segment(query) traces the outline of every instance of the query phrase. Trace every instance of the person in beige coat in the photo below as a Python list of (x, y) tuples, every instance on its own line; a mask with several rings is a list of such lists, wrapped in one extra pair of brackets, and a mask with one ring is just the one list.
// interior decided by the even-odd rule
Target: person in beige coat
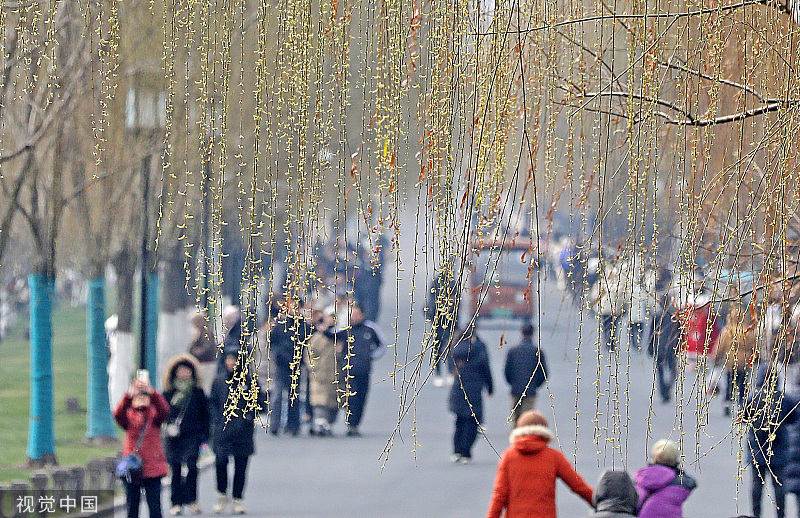
[(734, 304), (730, 309), (726, 324), (721, 333), (719, 338), (715, 355), (715, 366), (725, 368), (727, 380), (724, 403), (724, 415), (730, 415), (734, 397), (736, 397), (736, 409), (740, 410), (747, 395), (747, 388), (753, 369), (753, 365), (758, 361), (758, 349), (755, 330), (756, 323), (751, 314), (738, 304)]
[(336, 420), (339, 406), (337, 389), (338, 384), (337, 345), (335, 341), (323, 332), (333, 323), (333, 315), (314, 308), (312, 315), (313, 321), (317, 329), (310, 338), (305, 349), (304, 361), (308, 369), (310, 380), (310, 403), (312, 407), (313, 419), (310, 433), (322, 436), (332, 436), (332, 427)]

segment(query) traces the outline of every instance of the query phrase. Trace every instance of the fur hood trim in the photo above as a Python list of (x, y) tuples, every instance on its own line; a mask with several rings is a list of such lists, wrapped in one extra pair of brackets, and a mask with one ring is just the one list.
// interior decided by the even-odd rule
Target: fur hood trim
[(540, 425), (529, 425), (516, 428), (510, 433), (510, 443), (513, 445), (515, 438), (532, 435), (537, 435), (543, 437), (548, 442), (553, 439), (553, 434), (548, 427)]
[(186, 353), (182, 353), (172, 358), (166, 367), (163, 382), (163, 390), (167, 391), (172, 389), (172, 381), (174, 378), (177, 367), (181, 364), (190, 364), (194, 372), (195, 386), (201, 386), (202, 384), (201, 378), (200, 363), (193, 355)]

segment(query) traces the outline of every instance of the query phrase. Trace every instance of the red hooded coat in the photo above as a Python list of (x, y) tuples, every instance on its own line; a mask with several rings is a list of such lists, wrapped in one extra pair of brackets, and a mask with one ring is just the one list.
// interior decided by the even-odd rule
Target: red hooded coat
[(552, 436), (548, 428), (540, 425), (516, 427), (511, 436), (512, 446), (505, 451), (500, 460), (494, 486), (493, 495), (487, 518), (499, 518), (506, 508), (505, 518), (556, 518), (556, 479), (560, 478), (574, 492), (580, 496), (591, 506), (593, 490), (573, 468), (561, 452), (547, 446)]
[(117, 422), (126, 432), (123, 446), (122, 455), (127, 455), (135, 449), (139, 435), (144, 426), (145, 420), (150, 419), (139, 451), (143, 464), (143, 478), (158, 478), (166, 476), (168, 472), (168, 468), (161, 437), (161, 424), (168, 418), (170, 411), (169, 404), (159, 392), (152, 392), (151, 397), (151, 405), (137, 410), (131, 406), (132, 399), (130, 395), (126, 394), (115, 411), (114, 416)]

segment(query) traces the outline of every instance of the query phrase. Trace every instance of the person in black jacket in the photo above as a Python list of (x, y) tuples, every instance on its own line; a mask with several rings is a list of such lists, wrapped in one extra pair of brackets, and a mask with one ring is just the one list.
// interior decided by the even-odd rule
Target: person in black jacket
[(238, 353), (241, 346), (242, 336), (242, 320), (241, 311), (238, 306), (228, 306), (223, 309), (222, 317), (225, 330), (225, 334), (222, 341), (223, 347), (223, 354), (218, 355), (217, 376), (224, 375), (226, 371), (225, 364), (225, 356), (230, 352)]
[(772, 480), (777, 517), (783, 518), (785, 514), (786, 481), (783, 474), (789, 461), (790, 430), (797, 421), (800, 413), (796, 409), (797, 402), (781, 391), (781, 384), (773, 367), (767, 366), (762, 368), (757, 377), (754, 392), (748, 399), (743, 409), (742, 420), (748, 427), (747, 448), (748, 458), (753, 465), (753, 472), (751, 482), (751, 498), (752, 514), (754, 518), (762, 518), (762, 493), (768, 479)]
[(511, 401), (513, 412), (513, 422), (511, 426), (515, 426), (519, 416), (526, 411), (535, 409), (536, 395), (539, 388), (546, 381), (548, 370), (545, 356), (538, 345), (533, 342), (534, 325), (527, 320), (522, 326), (521, 332), (522, 338), (519, 344), (508, 351), (504, 370), (505, 378), (510, 386)]
[[(209, 405), (216, 471), (217, 501), (213, 508), (214, 513), (219, 514), (224, 511), (228, 503), (227, 491), (228, 485), (228, 470), (229, 456), (234, 458), (234, 470), (232, 486), (232, 514), (245, 514), (242, 501), (246, 480), (249, 457), (255, 453), (254, 432), (257, 407), (264, 404), (261, 390), (253, 381), (251, 376), (241, 367), (238, 352), (227, 351), (225, 355), (225, 372), (215, 379), (209, 398)], [(229, 402), (230, 391), (235, 391)], [(253, 395), (257, 395), (257, 401), (253, 400)]]
[(333, 332), (330, 328), (325, 333), (337, 342), (337, 350), (341, 351), (338, 363), (341, 367), (342, 372), (340, 384), (345, 391), (343, 402), (346, 414), (347, 436), (356, 437), (361, 435), (359, 429), (367, 399), (370, 386), (370, 381), (372, 362), (382, 356), (385, 352), (385, 342), (379, 328), (373, 322), (367, 321), (361, 307), (357, 304), (353, 304), (350, 309), (350, 325), (338, 331)]
[(665, 295), (660, 302), (658, 311), (653, 318), (649, 350), (652, 350), (654, 359), (659, 392), (663, 403), (667, 404), (671, 401), (673, 389), (677, 376), (677, 354), (681, 339), (681, 330), (673, 302), (669, 296)]
[[(437, 388), (453, 382), (452, 373), (445, 378), (442, 371), (442, 365), (448, 357), (447, 348), (450, 343), (454, 328), (456, 327), (459, 319), (459, 311), (460, 288), (458, 280), (454, 278), (455, 273), (451, 271), (443, 271), (436, 276), (430, 287), (427, 302), (425, 309), (425, 316), (431, 322), (432, 348), (431, 360), (436, 374), (433, 383)], [(452, 370), (451, 365), (447, 364), (448, 370)]]
[(451, 349), (451, 355), (455, 380), (451, 388), (448, 400), (449, 411), (456, 415), (455, 428), (453, 438), (453, 453), (450, 459), (454, 462), (467, 463), (471, 462), (472, 456), (471, 450), (478, 433), (478, 426), (483, 420), (483, 401), (482, 392), (485, 387), (489, 395), (493, 395), (493, 381), (490, 367), (488, 349), (476, 333), (473, 326), (459, 334), (455, 335), (460, 337)]
[[(201, 444), (208, 440), (209, 434), (210, 419), (207, 399), (200, 385), (200, 365), (193, 355), (181, 354), (172, 359), (166, 370), (164, 381), (164, 396), (170, 405), (170, 414), (165, 427), (165, 453), (172, 473), (170, 514), (174, 516), (182, 513), (183, 506), (187, 506), (195, 515), (202, 512), (197, 500), (198, 459)], [(188, 469), (184, 479), (182, 472), (183, 465)]]
[[(281, 429), (282, 409), (285, 401), (286, 407), (286, 423), (283, 428), (284, 433), (296, 436), (300, 430), (300, 416), (301, 400), (299, 394), (300, 382), (305, 374), (305, 367), (302, 361), (303, 348), (314, 331), (310, 323), (305, 320), (300, 313), (302, 306), (302, 302), (299, 306), (292, 304), (287, 305), (284, 315), (280, 315), (270, 330), (269, 337), (270, 354), (273, 366), (272, 381), (270, 388), (270, 420), (269, 430), (273, 435), (277, 435)], [(292, 398), (293, 374), (294, 376), (295, 394)]]

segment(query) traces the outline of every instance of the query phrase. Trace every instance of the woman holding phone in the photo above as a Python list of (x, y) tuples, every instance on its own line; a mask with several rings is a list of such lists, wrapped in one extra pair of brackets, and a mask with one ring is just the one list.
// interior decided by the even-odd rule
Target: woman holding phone
[(151, 385), (146, 371), (139, 371), (114, 413), (115, 420), (126, 431), (122, 452), (123, 456), (136, 451), (142, 459), (142, 476), (137, 480), (125, 481), (127, 518), (138, 518), (142, 491), (144, 491), (150, 518), (162, 518), (161, 499), (161, 478), (167, 475), (168, 469), (161, 437), (161, 424), (168, 418), (170, 411), (169, 404), (162, 395), (155, 391)]

